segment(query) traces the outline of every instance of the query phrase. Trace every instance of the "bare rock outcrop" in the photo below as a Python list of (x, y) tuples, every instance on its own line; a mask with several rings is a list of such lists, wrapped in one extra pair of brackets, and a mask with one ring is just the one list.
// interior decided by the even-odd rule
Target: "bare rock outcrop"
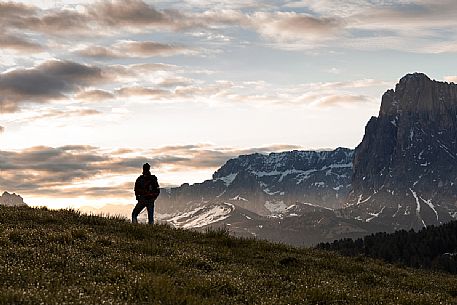
[(429, 225), (437, 225), (457, 218), (457, 84), (434, 81), (421, 72), (407, 75), (401, 79), (394, 90), (389, 90), (383, 95), (382, 102), (378, 117), (372, 117), (367, 124), (363, 140), (355, 150), (353, 165), (354, 172), (352, 182), (353, 189), (349, 196), (347, 204), (350, 215), (362, 220), (390, 224), (396, 229), (420, 228)]
[(11, 194), (5, 191), (0, 197), (0, 205), (9, 206), (27, 206), (22, 197), (14, 193)]

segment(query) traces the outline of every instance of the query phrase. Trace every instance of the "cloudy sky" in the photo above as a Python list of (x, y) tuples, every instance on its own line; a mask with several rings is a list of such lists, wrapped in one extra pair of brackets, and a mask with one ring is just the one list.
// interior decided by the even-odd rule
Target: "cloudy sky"
[(344, 147), (354, 148), (361, 140), (366, 122), (378, 111), (382, 93), (407, 73), (418, 71), (438, 80), (457, 81), (457, 2), (453, 0), (303, 0), (299, 1), (215, 0), (154, 1), (140, 0), (97, 1), (77, 0), (44, 0), (40, 1), (0, 1), (0, 191), (18, 192), (31, 204), (59, 207), (113, 203), (133, 203), (133, 182), (146, 161), (150, 162), (162, 186), (202, 181), (229, 158), (245, 153)]

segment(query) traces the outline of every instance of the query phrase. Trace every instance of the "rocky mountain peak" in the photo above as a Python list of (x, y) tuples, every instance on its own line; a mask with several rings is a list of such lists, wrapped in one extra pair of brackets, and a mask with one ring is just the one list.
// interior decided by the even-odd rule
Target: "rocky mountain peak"
[(426, 74), (419, 72), (415, 72), (413, 73), (409, 73), (404, 76), (400, 79), (399, 84), (404, 84), (412, 81), (414, 82), (418, 82), (431, 81), (431, 80)]
[(387, 116), (396, 117), (399, 115), (409, 115), (414, 114), (425, 120), (432, 120), (437, 122), (443, 120), (445, 124), (444, 127), (452, 120), (452, 116), (456, 113), (457, 107), (457, 84), (442, 82), (432, 80), (426, 75), (422, 73), (412, 73), (407, 75), (400, 79), (394, 90), (388, 90), (383, 96), (379, 116)]
[(349, 205), (362, 205), (366, 213), (361, 217), (365, 219), (380, 218), (384, 215), (393, 221), (397, 227), (419, 227), (431, 224), (439, 224), (456, 216), (457, 204), (457, 85), (432, 80), (422, 73), (412, 73), (402, 78), (393, 90), (389, 90), (383, 95), (379, 116), (371, 118), (366, 127), (364, 138), (355, 151), (354, 160), (353, 190), (349, 198)]
[(11, 206), (26, 206), (22, 197), (14, 193), (11, 194), (5, 191), (0, 198), (0, 205)]

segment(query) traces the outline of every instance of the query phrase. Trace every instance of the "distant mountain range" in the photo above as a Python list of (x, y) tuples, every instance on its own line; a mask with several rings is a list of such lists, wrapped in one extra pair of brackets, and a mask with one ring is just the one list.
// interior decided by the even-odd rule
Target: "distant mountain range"
[[(292, 151), (279, 153), (243, 155), (229, 160), (213, 174), (212, 179), (191, 185), (185, 184), (175, 188), (163, 189), (156, 203), (157, 218), (178, 227), (204, 230), (209, 227), (226, 227), (235, 235), (255, 237), (299, 245), (309, 245), (346, 237), (359, 237), (379, 231), (391, 232), (398, 229), (418, 229), (426, 226), (442, 224), (457, 218), (457, 85), (431, 80), (425, 74), (415, 73), (404, 76), (393, 90), (388, 90), (383, 96), (378, 117), (372, 117), (367, 124), (362, 142), (355, 150), (340, 148), (330, 151)], [(98, 210), (86, 208), (81, 210), (124, 215), (129, 217), (133, 206), (111, 206)]]
[(4, 192), (0, 197), (0, 205), (9, 206), (26, 206), (22, 197), (14, 193), (11, 194), (7, 192)]
[(266, 155), (258, 154), (244, 155), (229, 160), (213, 174), (213, 178), (204, 182), (191, 185), (185, 184), (177, 188), (166, 189), (157, 200), (157, 209), (159, 213), (173, 213), (177, 211), (188, 211), (204, 206), (225, 203), (229, 203), (262, 216), (277, 215), (285, 212), (289, 206), (298, 202), (304, 202), (332, 209), (343, 207), (351, 186), (352, 165), (353, 151), (345, 148), (339, 148), (333, 151), (293, 151)]
[(157, 202), (157, 210), (163, 214), (165, 220), (179, 227), (205, 228), (209, 226), (225, 226), (235, 234), (258, 237), (297, 244), (309, 244), (344, 237), (356, 237), (373, 232), (415, 228), (444, 223), (457, 218), (457, 85), (434, 81), (419, 72), (404, 76), (393, 90), (388, 90), (383, 96), (379, 116), (371, 118), (367, 125), (363, 140), (355, 150), (340, 148), (333, 151), (295, 151), (265, 155), (254, 154), (231, 159), (213, 174), (213, 179), (192, 185), (185, 184), (177, 188), (168, 189), (162, 193)]

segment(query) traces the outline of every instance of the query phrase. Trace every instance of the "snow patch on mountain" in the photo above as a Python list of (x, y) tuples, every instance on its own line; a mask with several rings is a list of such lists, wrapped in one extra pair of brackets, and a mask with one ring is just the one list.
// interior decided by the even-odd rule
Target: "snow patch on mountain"
[(280, 193), (280, 191), (276, 191), (274, 192), (270, 191), (270, 190), (269, 188), (266, 188), (262, 190), (267, 194), (271, 196), (273, 196)]
[[(333, 209), (325, 207), (320, 206), (315, 204), (304, 202), (302, 203), (300, 203), (300, 204), (312, 207), (323, 209), (333, 211)], [(293, 205), (294, 207), (297, 205)]]
[(265, 208), (271, 212), (273, 214), (277, 214), (284, 213), (287, 209), (288, 208), (287, 205), (285, 205), (283, 201), (274, 202), (266, 201), (265, 204)]
[(310, 169), (312, 170), (303, 171), (296, 176), (297, 177), (297, 181), (296, 183), (297, 185), (301, 183), (305, 180), (310, 178), (310, 174), (315, 172), (318, 170), (314, 169)]
[(385, 207), (385, 206), (377, 213), (369, 213), (372, 217), (366, 219), (366, 222), (369, 222), (375, 218), (379, 217), (380, 214), (384, 211)]
[(169, 223), (176, 227), (185, 228), (199, 228), (227, 219), (235, 208), (232, 204), (228, 203), (224, 203), (219, 205), (199, 207), (189, 212), (181, 213), (174, 217), (166, 220)]
[(414, 191), (410, 188), (409, 190), (410, 190), (414, 197), (416, 202), (416, 215), (418, 218), (422, 223), (425, 228), (426, 226), (426, 225), (420, 214), (421, 208), (420, 202), (416, 192)]
[(237, 173), (234, 173), (230, 174), (224, 177), (218, 178), (218, 180), (222, 180), (226, 186), (230, 186), (232, 182), (233, 182), (237, 175)]
[(238, 195), (228, 200), (237, 201), (248, 201), (248, 200), (244, 198), (239, 195)]

